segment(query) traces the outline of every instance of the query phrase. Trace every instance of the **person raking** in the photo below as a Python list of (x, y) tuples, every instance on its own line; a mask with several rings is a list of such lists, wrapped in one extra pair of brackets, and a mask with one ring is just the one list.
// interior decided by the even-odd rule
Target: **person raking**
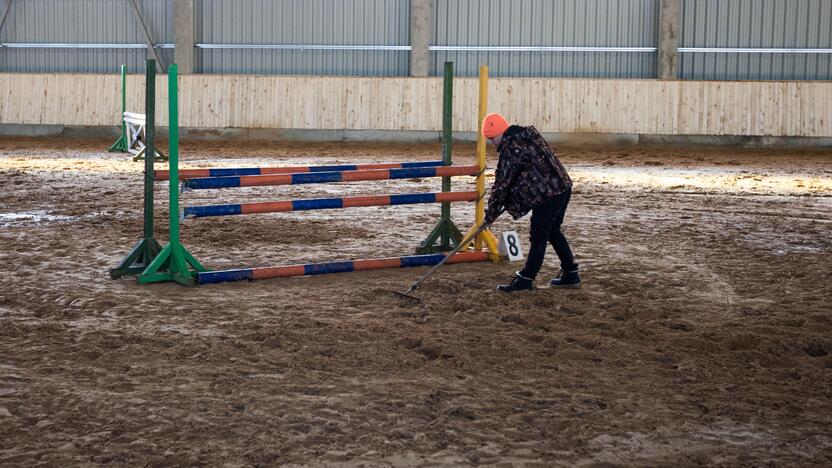
[(485, 223), (493, 223), (505, 209), (516, 221), (531, 211), (530, 236), (530, 247), (524, 268), (516, 272), (510, 284), (499, 285), (498, 290), (508, 293), (534, 289), (533, 284), (544, 260), (547, 244), (551, 244), (559, 258), (561, 267), (560, 274), (549, 283), (552, 288), (580, 288), (581, 281), (571, 248), (561, 228), (572, 191), (572, 180), (552, 149), (533, 126), (510, 125), (500, 113), (490, 113), (484, 119), (481, 130), (484, 137), (495, 146), (499, 154), (499, 160), (485, 215)]

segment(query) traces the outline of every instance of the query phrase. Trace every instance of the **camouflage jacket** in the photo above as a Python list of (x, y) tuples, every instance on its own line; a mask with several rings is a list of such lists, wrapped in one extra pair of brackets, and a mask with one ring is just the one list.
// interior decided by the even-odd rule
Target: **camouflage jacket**
[(489, 218), (494, 219), (503, 208), (516, 220), (544, 202), (572, 188), (572, 181), (565, 169), (548, 144), (534, 127), (511, 126), (506, 131), (498, 148), (499, 160), (488, 203), (487, 213)]

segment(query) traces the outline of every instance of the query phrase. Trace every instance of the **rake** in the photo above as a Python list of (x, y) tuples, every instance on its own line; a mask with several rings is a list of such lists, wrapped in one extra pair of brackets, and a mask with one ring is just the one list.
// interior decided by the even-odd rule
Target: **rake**
[(426, 280), (442, 266), (452, 257), (466, 246), (492, 224), (488, 222), (483, 222), (474, 232), (460, 242), (452, 251), (448, 252), (442, 260), (431, 268), (431, 269), (414, 281), (406, 291), (402, 292), (396, 291), (391, 291), (395, 294), (399, 296), (421, 304), (422, 299), (410, 294), (411, 293), (419, 288), (425, 280)]

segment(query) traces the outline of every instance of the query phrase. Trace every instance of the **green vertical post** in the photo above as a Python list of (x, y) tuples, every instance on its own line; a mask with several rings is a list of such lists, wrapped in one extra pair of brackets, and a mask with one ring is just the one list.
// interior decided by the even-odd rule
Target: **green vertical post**
[(127, 70), (126, 65), (121, 65), (121, 91), (122, 111), (119, 117), (121, 124), (121, 135), (108, 149), (109, 152), (127, 152), (128, 146), (126, 131), (126, 127), (123, 118), (124, 112), (126, 112), (126, 78)]
[[(157, 257), (162, 248), (153, 235), (153, 198), (154, 182), (153, 178), (154, 166), (154, 158), (146, 158), (144, 174), (144, 222), (143, 237), (140, 241), (117, 267), (109, 270), (110, 277), (114, 279), (126, 276), (139, 274)], [(147, 141), (146, 146), (149, 154), (153, 154), (155, 143), (155, 75), (156, 69), (155, 60), (147, 60), (145, 90), (146, 122), (145, 129)], [(126, 68), (122, 66), (123, 74)]]
[(174, 281), (182, 285), (191, 286), (196, 285), (195, 272), (207, 271), (182, 245), (180, 241), (179, 222), (178, 147), (178, 70), (177, 64), (171, 64), (168, 71), (169, 109), (169, 184), (170, 236), (169, 243), (147, 267), (138, 278), (138, 282), (143, 284), (164, 281)]
[(153, 236), (154, 171), (155, 139), (155, 96), (156, 64), (154, 59), (148, 59), (146, 69), (146, 116), (145, 135), (146, 139), (145, 146), (144, 198), (144, 232), (145, 238), (149, 238)]
[[(415, 251), (421, 254), (432, 253), (453, 250), (462, 239), (462, 235), (451, 218), (450, 202), (442, 202), (440, 220), (427, 237)], [(443, 164), (448, 166), (452, 165), (452, 123), (453, 111), (452, 107), (453, 95), (453, 62), (445, 62), (443, 74), (443, 111), (442, 134), (442, 146)], [(442, 177), (442, 192), (451, 192), (451, 177)], [(440, 245), (435, 245), (438, 239)]]
[[(452, 165), (452, 119), (453, 111), (452, 107), (453, 93), (453, 62), (445, 62), (443, 76), (443, 119), (442, 142), (443, 163), (447, 166)], [(450, 204), (448, 201), (441, 204), (441, 221), (446, 223), (451, 221)], [(449, 230), (443, 229), (441, 236), (441, 245), (444, 251), (451, 250), (450, 243), (450, 235)], [(442, 192), (450, 192), (451, 188), (451, 177), (442, 177)]]
[(178, 116), (178, 64), (172, 64), (169, 69), (169, 81), (168, 81), (169, 103), (169, 187), (170, 244), (180, 243), (179, 228), (179, 200), (178, 153), (179, 139)]

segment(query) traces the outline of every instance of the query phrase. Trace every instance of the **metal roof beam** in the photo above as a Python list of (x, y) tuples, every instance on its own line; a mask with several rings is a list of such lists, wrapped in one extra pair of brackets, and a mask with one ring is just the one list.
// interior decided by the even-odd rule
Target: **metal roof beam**
[(157, 66), (161, 68), (162, 73), (166, 73), (166, 67), (164, 63), (161, 59), (157, 51), (146, 23), (136, 2), (136, 0), (127, 0), (133, 7), (137, 17), (140, 23), (145, 34), (148, 49), (152, 51), (157, 63)]

